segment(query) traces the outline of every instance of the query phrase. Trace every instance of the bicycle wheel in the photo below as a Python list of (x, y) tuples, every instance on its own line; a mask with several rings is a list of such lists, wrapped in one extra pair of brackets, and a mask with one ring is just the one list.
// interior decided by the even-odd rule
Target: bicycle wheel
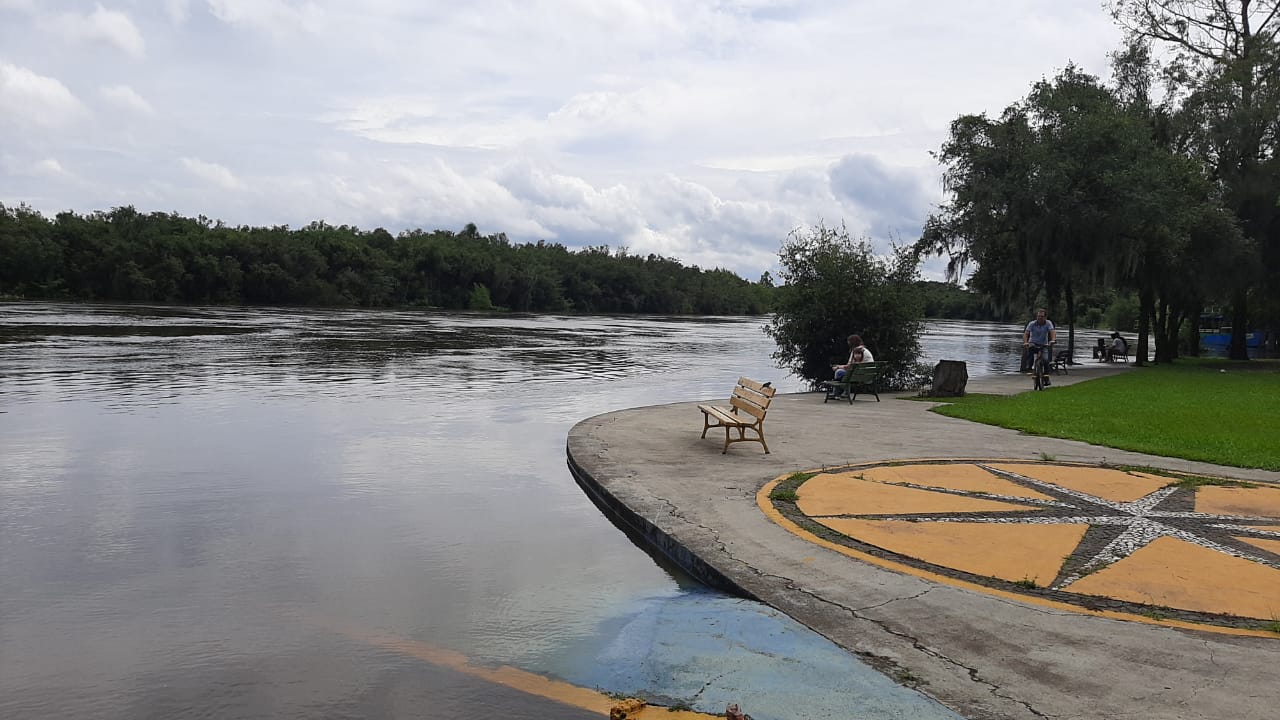
[(1043, 380), (1045, 371), (1043, 359), (1038, 355), (1033, 365), (1033, 384), (1034, 390), (1039, 391), (1044, 388)]

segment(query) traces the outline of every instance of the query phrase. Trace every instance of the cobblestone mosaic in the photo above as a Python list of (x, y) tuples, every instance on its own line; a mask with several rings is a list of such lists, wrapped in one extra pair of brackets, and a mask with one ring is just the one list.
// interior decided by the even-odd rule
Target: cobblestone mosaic
[[(1280, 537), (1280, 517), (1270, 499), (1276, 486), (1199, 478), (1065, 464), (1001, 460), (877, 464), (824, 469), (809, 489), (805, 475), (784, 483), (799, 501), (773, 500), (774, 507), (787, 518), (820, 537), (909, 566), (999, 589), (1031, 594), (1092, 609), (1105, 609), (1235, 627), (1272, 627), (1280, 616), (1280, 554), (1274, 541)], [(1086, 529), (1073, 535), (1044, 531), (1043, 551), (1061, 553), (1065, 536), (1075, 544), (1053, 578), (1012, 579), (1018, 568), (982, 577), (965, 570), (983, 563), (956, 561), (966, 551), (1039, 568), (1047, 566), (1044, 557), (1030, 563), (1025, 548), (1001, 548), (1013, 536), (1036, 544), (1034, 526), (1070, 526)], [(1195, 511), (1197, 490), (1225, 484), (1241, 488), (1234, 508), (1254, 512), (1248, 491), (1257, 490), (1256, 514), (1221, 514)], [(967, 465), (1027, 491), (1027, 496), (957, 488), (957, 465)], [(876, 484), (926, 491), (928, 513), (911, 507), (921, 493), (901, 493), (902, 506), (885, 513), (885, 491), (874, 489)], [(975, 499), (1010, 502), (1010, 509), (973, 512), (937, 512), (947, 495), (963, 506)], [(859, 513), (858, 495), (876, 496), (875, 513)], [(1131, 501), (1108, 500), (1132, 478)], [(1027, 526), (1029, 533), (998, 532), (997, 526)], [(805, 508), (840, 508), (835, 514), (804, 513)], [(944, 526), (956, 525), (955, 543), (947, 544)], [(947, 488), (930, 481), (930, 474), (948, 475)], [(992, 526), (989, 542), (979, 527)], [(890, 466), (893, 472), (874, 472)]]

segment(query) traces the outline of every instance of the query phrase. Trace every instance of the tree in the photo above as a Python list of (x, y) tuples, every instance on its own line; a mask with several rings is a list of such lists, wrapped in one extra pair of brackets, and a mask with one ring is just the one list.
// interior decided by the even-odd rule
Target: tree
[(844, 227), (829, 228), (821, 224), (813, 228), (793, 230), (780, 251), (782, 285), (776, 288), (775, 315), (765, 330), (778, 344), (773, 356), (785, 368), (815, 385), (831, 376), (830, 364), (848, 358), (847, 335), (858, 333), (878, 360), (888, 363), (887, 383), (891, 387), (905, 387), (914, 374), (919, 352), (919, 336), (923, 315), (923, 304), (916, 282), (918, 260), (908, 249), (896, 249), (889, 258), (875, 256), (868, 240), (853, 240)]
[(62, 247), (53, 240), (50, 226), (39, 213), (24, 205), (9, 209), (0, 203), (0, 296), (11, 295), (21, 297), (29, 293), (33, 296), (44, 294), (57, 295), (63, 291), (61, 274), (64, 263)]
[(0, 203), (0, 296), (102, 300), (384, 306), (407, 305), (456, 309), (481, 307), (528, 312), (598, 311), (667, 314), (765, 314), (772, 303), (772, 289), (719, 268), (704, 271), (658, 255), (641, 256), (599, 245), (574, 252), (558, 244), (513, 245), (503, 233), (482, 235), (473, 223), (460, 232), (412, 230), (396, 238), (380, 228), (371, 232), (316, 221), (293, 231), (287, 226), (233, 227), (201, 217), (194, 219), (163, 213), (142, 214), (129, 205), (84, 216), (61, 212), (53, 223), (28, 207), (7, 208)]
[[(1073, 346), (1077, 296), (1110, 287), (1137, 289), (1141, 305), (1137, 362), (1143, 362), (1156, 308), (1177, 308), (1178, 314), (1163, 316), (1162, 323), (1175, 331), (1157, 334), (1157, 358), (1172, 358), (1177, 326), (1185, 316), (1185, 298), (1174, 305), (1160, 300), (1170, 292), (1198, 284), (1187, 255), (1195, 231), (1223, 225), (1213, 222), (1216, 211), (1212, 189), (1194, 164), (1158, 146), (1147, 118), (1126, 108), (1115, 93), (1070, 65), (1053, 80), (1037, 82), (1026, 99), (1007, 108), (997, 122), (982, 116), (963, 116), (952, 124), (952, 134), (937, 157), (948, 166), (943, 179), (951, 197), (927, 223), (916, 250), (950, 254), (953, 277), (970, 261), (978, 266), (969, 284), (1006, 306), (1020, 303), (1026, 309), (1041, 295), (1052, 305), (1065, 302), (1069, 349)], [(1174, 343), (1161, 353), (1161, 341)]]
[[(1131, 43), (1153, 42), (1172, 51), (1160, 65), (1173, 110), (1178, 143), (1189, 156), (1203, 162), (1211, 179), (1220, 186), (1225, 204), (1237, 220), (1253, 259), (1234, 273), (1232, 336), (1229, 355), (1232, 359), (1246, 359), (1245, 334), (1249, 328), (1248, 298), (1251, 286), (1260, 290), (1274, 308), (1280, 289), (1274, 278), (1280, 275), (1280, 211), (1273, 200), (1280, 189), (1280, 49), (1276, 36), (1280, 26), (1280, 0), (1111, 0), (1110, 9), (1117, 22), (1128, 32)], [(1278, 318), (1268, 318), (1274, 328)]]

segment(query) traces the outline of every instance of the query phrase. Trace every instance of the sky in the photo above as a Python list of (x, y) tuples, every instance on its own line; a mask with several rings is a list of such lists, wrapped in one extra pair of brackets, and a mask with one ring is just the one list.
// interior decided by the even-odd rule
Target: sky
[[(517, 242), (555, 241), (571, 248), (606, 245), (640, 255), (655, 254), (707, 269), (727, 268), (750, 280), (777, 269), (777, 250), (796, 227), (843, 225), (881, 250), (917, 239), (925, 219), (943, 199), (941, 168), (934, 158), (956, 116), (998, 112), (1071, 62), (1104, 79), (1121, 35), (1098, 0), (877, 0), (526, 0), (100, 0), (0, 0), (0, 204), (27, 204), (48, 216), (64, 210), (86, 213), (121, 206), (221, 220), (232, 225), (304, 225), (315, 220), (369, 230), (460, 229), (469, 223)], [(922, 268), (926, 277), (940, 278), (944, 261), (935, 259)]]

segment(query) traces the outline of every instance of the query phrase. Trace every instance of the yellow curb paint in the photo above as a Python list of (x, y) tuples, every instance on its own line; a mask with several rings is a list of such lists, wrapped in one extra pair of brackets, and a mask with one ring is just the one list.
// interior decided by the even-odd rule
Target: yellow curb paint
[[(790, 477), (789, 473), (765, 483), (757, 493), (757, 506), (766, 517), (789, 532), (815, 545), (867, 564), (903, 574), (1008, 600), (1091, 616), (1128, 621), (1157, 626), (1203, 631), (1228, 635), (1276, 639), (1276, 634), (1269, 631), (1217, 626), (1173, 620), (1159, 620), (1131, 613), (1106, 610), (1092, 610), (1068, 603), (1006, 591), (920, 569), (895, 561), (879, 557), (823, 539), (804, 529), (782, 515), (774, 506), (769, 496), (773, 489)], [(984, 462), (1015, 462), (1007, 459), (997, 460), (979, 458), (958, 458), (965, 461)], [(944, 458), (924, 458), (916, 460), (895, 462), (939, 462)], [(830, 468), (808, 470), (804, 472), (820, 472)]]
[(817, 522), (845, 535), (886, 550), (933, 564), (987, 577), (994, 577), (1010, 581), (1033, 580), (1040, 587), (1049, 585), (1059, 573), (1063, 557), (1071, 554), (1088, 529), (1088, 525), (1007, 525), (992, 523), (921, 523), (899, 520), (861, 520), (827, 517)]
[(1149, 475), (1128, 473), (1114, 469), (1091, 467), (1063, 467), (1056, 465), (1018, 464), (993, 464), (992, 467), (1022, 475), (1117, 502), (1133, 502), (1168, 485), (1173, 480)]
[(1230, 556), (1172, 537), (1161, 537), (1126, 557), (1065, 587), (1066, 591), (1166, 607), (1232, 615), (1267, 620), (1280, 617), (1280, 571), (1252, 561)]
[(1226, 515), (1271, 517), (1280, 518), (1280, 489), (1268, 487), (1256, 487), (1250, 488), (1219, 486), (1202, 486), (1197, 488), (1195, 506), (1197, 512)]
[(994, 494), (1006, 496), (1044, 500), (1053, 500), (1050, 496), (1028, 489), (996, 476), (984, 469), (972, 464), (946, 464), (929, 466), (914, 465), (909, 466), (912, 472), (908, 473), (903, 466), (887, 466), (872, 468), (858, 473), (865, 480), (890, 484), (899, 483), (909, 483), (953, 490)]
[(1035, 508), (998, 501), (979, 499), (856, 479), (856, 473), (842, 473), (838, 475), (822, 474), (811, 478), (799, 487), (797, 505), (803, 513), (810, 516), (829, 515), (862, 515), (892, 513), (897, 514), (947, 512), (991, 512), (1031, 510)]
[[(562, 704), (598, 713), (607, 718), (617, 700), (599, 692), (508, 666), (486, 667), (473, 664), (468, 657), (455, 651), (338, 621), (310, 617), (310, 621), (358, 642), (410, 657), (479, 679)], [(658, 717), (671, 720), (703, 720), (720, 716), (681, 710), (674, 710), (659, 706), (647, 706), (640, 710), (627, 713), (629, 718)]]
[[(1259, 548), (1275, 554), (1280, 555), (1280, 540), (1263, 539), (1246, 537), (1237, 537), (1236, 539), (1255, 546)], [(1280, 592), (1280, 588), (1277, 588), (1277, 592)]]

